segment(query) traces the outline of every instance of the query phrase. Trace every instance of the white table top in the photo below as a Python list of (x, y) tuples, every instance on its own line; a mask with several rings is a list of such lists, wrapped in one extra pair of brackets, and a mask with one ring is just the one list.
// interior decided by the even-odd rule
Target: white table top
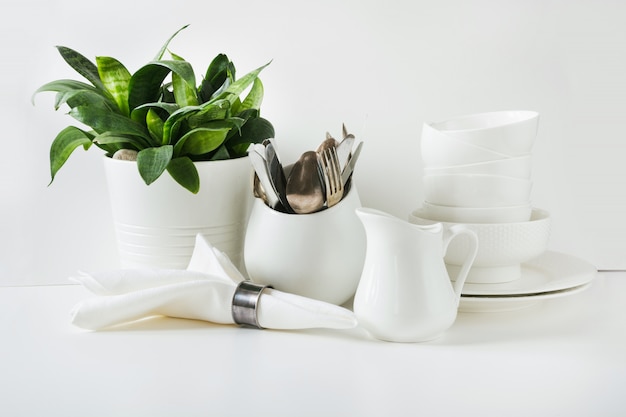
[(0, 411), (6, 416), (248, 416), (450, 416), (456, 414), (467, 416), (626, 416), (626, 272), (600, 272), (589, 288), (581, 293), (544, 301), (527, 309), (496, 313), (460, 313), (454, 325), (439, 340), (417, 344), (399, 344), (376, 341), (359, 328), (349, 331), (316, 330), (295, 332), (251, 329), (178, 319), (157, 318), (109, 331), (88, 332), (69, 325), (69, 311), (75, 303), (89, 295), (83, 288), (73, 285), (0, 288)]

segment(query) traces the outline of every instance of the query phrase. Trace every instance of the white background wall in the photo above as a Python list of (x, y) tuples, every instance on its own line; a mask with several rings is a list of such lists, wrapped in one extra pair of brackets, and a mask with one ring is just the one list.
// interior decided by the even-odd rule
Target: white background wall
[(267, 91), (262, 114), (274, 123), (283, 161), (294, 161), (303, 151), (315, 148), (327, 131), (340, 136), (342, 122), (365, 143), (355, 176), (364, 205), (379, 208), (403, 218), (422, 201), (419, 143), (421, 123), (476, 112), (499, 110), (536, 110), (542, 115), (534, 152), (533, 205), (549, 210), (554, 218), (550, 248), (583, 257), (602, 269), (626, 269), (626, 127), (626, 3), (621, 1), (496, 0), (402, 1), (325, 0), (312, 2), (271, 1), (148, 1), (24, 0), (3, 6), (0, 103), (3, 133), (0, 143), (4, 154), (0, 167), (0, 285), (62, 283), (78, 269), (93, 270), (117, 267), (117, 256), (100, 151), (75, 153), (49, 188), (48, 145), (57, 132), (74, 120), (52, 109), (53, 94), (39, 96), (34, 107), (29, 100), (33, 91), (43, 83), (60, 78), (75, 78), (74, 72), (63, 62), (53, 45), (68, 45), (94, 60), (96, 55), (116, 56), (133, 72), (154, 55), (170, 34), (185, 24), (192, 24), (171, 43), (172, 50), (192, 62), (199, 76), (217, 53), (226, 52), (242, 74), (272, 59), (273, 63), (261, 74)]

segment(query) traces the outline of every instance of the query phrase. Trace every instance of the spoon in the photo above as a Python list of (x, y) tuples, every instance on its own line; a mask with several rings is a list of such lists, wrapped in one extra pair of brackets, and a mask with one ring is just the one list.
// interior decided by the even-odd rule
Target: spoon
[(293, 166), (287, 181), (286, 190), (287, 199), (294, 212), (300, 214), (306, 214), (318, 211), (324, 206), (325, 200), (325, 192), (323, 188), (323, 180), (319, 164), (317, 152), (311, 151), (307, 151), (295, 162)]

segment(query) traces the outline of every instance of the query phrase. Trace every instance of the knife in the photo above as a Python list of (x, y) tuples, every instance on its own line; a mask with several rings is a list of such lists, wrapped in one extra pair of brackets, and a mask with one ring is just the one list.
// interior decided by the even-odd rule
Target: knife
[(342, 180), (345, 190), (346, 185), (352, 174), (354, 170), (356, 162), (358, 158), (362, 148), (363, 142), (360, 142), (357, 146), (355, 150), (348, 161), (342, 172)]
[(275, 148), (274, 143), (271, 139), (266, 139), (263, 143), (265, 146), (265, 152), (267, 171), (269, 175), (269, 179), (272, 185), (277, 197), (285, 212), (293, 214), (294, 212), (287, 200), (286, 193), (286, 182), (287, 182), (283, 167), (279, 159)]
[(266, 166), (265, 161), (262, 156), (253, 149), (251, 150), (249, 149), (248, 155), (259, 180), (265, 192), (267, 202), (271, 208), (275, 208), (279, 204), (279, 200), (277, 196), (272, 183), (269, 177)]

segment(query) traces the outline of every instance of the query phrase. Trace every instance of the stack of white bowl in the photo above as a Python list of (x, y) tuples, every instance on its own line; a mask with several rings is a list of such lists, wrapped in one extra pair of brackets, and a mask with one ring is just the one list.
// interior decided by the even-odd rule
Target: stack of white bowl
[[(409, 215), (411, 222), (436, 221), (444, 223), (469, 225), (479, 236), (480, 246), (478, 255), (467, 282), (482, 283), (508, 282), (520, 276), (520, 263), (542, 253), (546, 248), (549, 229), (549, 214), (543, 210), (533, 208), (531, 202), (531, 152), (537, 134), (539, 113), (531, 111), (499, 111), (474, 114), (439, 122), (425, 123), (423, 127), (421, 147), (424, 170), (423, 184), (425, 200), (422, 207)], [(457, 259), (463, 259), (463, 243), (453, 241), (446, 257), (446, 263), (454, 268)]]

